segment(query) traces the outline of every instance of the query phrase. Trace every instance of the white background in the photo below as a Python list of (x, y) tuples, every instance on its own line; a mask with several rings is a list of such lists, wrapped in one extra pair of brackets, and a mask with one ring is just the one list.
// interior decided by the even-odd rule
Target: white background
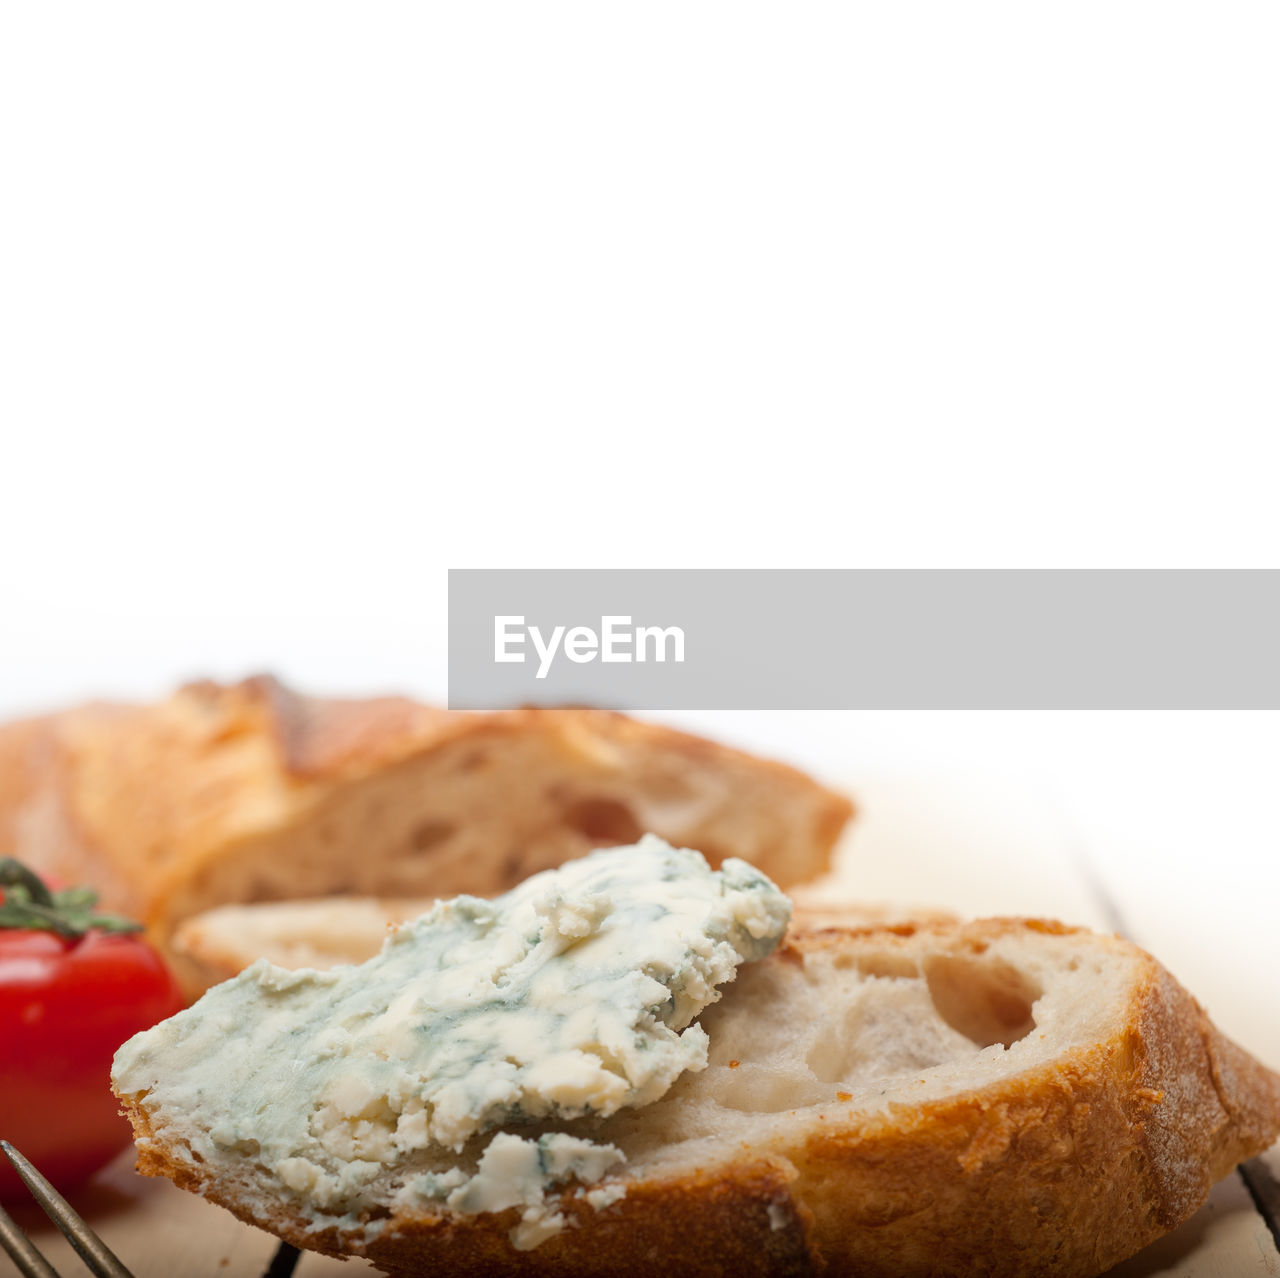
[[(315, 690), (444, 692), (446, 566), (1274, 566), (1280, 297), (1280, 13), (1271, 5), (952, 5), (266, 4), (6, 6), (0, 24), (0, 712), (13, 713), (95, 694), (155, 696), (183, 677), (273, 669)], [(1243, 983), (1275, 962), (1277, 716), (703, 716), (692, 725), (791, 758), (853, 785), (872, 773), (993, 777), (1054, 804), (1112, 876), (1153, 902), (1150, 930), (1196, 936), (1204, 959)]]

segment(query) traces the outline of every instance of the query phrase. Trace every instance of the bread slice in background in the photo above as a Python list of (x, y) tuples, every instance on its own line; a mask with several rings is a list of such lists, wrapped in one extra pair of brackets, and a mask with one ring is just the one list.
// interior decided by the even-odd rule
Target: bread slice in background
[[(336, 896), (297, 901), (222, 906), (191, 916), (178, 926), (171, 940), (172, 951), (180, 958), (194, 993), (234, 976), (261, 957), (282, 967), (326, 969), (344, 963), (360, 963), (376, 955), (391, 928), (426, 912), (434, 902), (432, 898), (385, 898)], [(844, 902), (795, 906), (792, 928), (835, 926), (863, 928), (905, 923), (955, 921), (956, 915), (930, 908), (876, 903)]]
[(179, 924), (171, 940), (172, 952), (180, 959), (194, 993), (234, 976), (261, 957), (287, 969), (308, 968), (323, 970), (345, 963), (361, 963), (377, 954), (392, 928), (429, 910), (434, 898), (387, 898), (336, 896), (294, 901), (222, 906), (196, 914)]
[(1220, 1034), (1188, 993), (1152, 958), (1126, 941), (1043, 921), (1007, 919), (886, 928), (798, 930), (773, 956), (746, 967), (700, 1020), (710, 1038), (710, 1066), (680, 1079), (657, 1103), (598, 1119), (550, 1125), (623, 1150), (622, 1197), (597, 1210), (570, 1186), (559, 1200), (572, 1225), (531, 1250), (516, 1251), (509, 1237), (519, 1210), (465, 1216), (430, 1204), (355, 1228), (315, 1227), (304, 1200), (268, 1178), (251, 1156), (194, 1157), (191, 1147), (210, 1148), (178, 1115), (150, 1109), (145, 1092), (123, 1098), (134, 1123), (142, 1172), (166, 1176), (303, 1247), (369, 1258), (390, 1273), (471, 1275), (767, 1275), (854, 1274), (867, 1278), (956, 1275), (1089, 1277), (1101, 1273), (1192, 1215), (1215, 1181), (1280, 1135), (1280, 1079)]
[[(41, 871), (100, 888), (104, 906), (139, 916), (164, 950), (181, 920), (217, 905), (339, 894), (416, 897), (498, 893), (536, 872), (599, 847), (631, 842), (647, 831), (700, 851), (715, 865), (729, 855), (744, 857), (784, 887), (820, 876), (852, 808), (850, 802), (797, 770), (670, 729), (592, 708), (523, 709), (494, 713), (453, 713), (399, 698), (332, 700), (299, 696), (268, 676), (232, 685), (193, 683), (155, 706), (91, 705), (0, 728), (0, 854), (16, 855)], [(201, 978), (178, 960), (179, 974), (195, 989)]]

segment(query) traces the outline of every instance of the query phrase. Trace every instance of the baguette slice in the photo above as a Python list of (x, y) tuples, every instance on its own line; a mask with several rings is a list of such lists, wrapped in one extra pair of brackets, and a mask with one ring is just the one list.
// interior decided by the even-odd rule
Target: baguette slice
[[(849, 801), (791, 768), (623, 715), (585, 708), (525, 709), (486, 714), (455, 713), (392, 697), (358, 701), (302, 698), (268, 676), (229, 686), (193, 683), (157, 706), (92, 705), (0, 728), (0, 849), (64, 880), (97, 886), (104, 906), (141, 917), (162, 950), (183, 918), (218, 905), (339, 894), (420, 897), (499, 893), (538, 871), (603, 846), (631, 842), (648, 831), (702, 852), (714, 865), (731, 855), (749, 859), (783, 887), (819, 876), (852, 809)], [(201, 977), (178, 961), (179, 973), (196, 990)]]
[(171, 942), (173, 953), (180, 957), (192, 988), (204, 989), (234, 976), (262, 957), (286, 969), (308, 968), (323, 970), (345, 963), (361, 963), (377, 954), (392, 927), (425, 913), (435, 901), (431, 898), (333, 896), (294, 901), (219, 906), (192, 916), (177, 927)]
[[(338, 896), (295, 901), (223, 906), (197, 914), (180, 924), (172, 939), (172, 951), (181, 957), (192, 988), (202, 991), (237, 974), (261, 957), (289, 970), (304, 967), (324, 970), (343, 963), (362, 963), (376, 954), (392, 928), (427, 911), (435, 901), (429, 898), (383, 898)], [(844, 902), (794, 906), (793, 926), (808, 928), (827, 926), (868, 927), (911, 922), (955, 921), (956, 916), (940, 910), (887, 904)]]
[[(141, 1172), (168, 1177), (299, 1246), (339, 1255), (363, 1255), (391, 1274), (501, 1275), (810, 1275), (1097, 1275), (1185, 1220), (1234, 1164), (1268, 1147), (1280, 1133), (1280, 1079), (1220, 1034), (1188, 993), (1149, 955), (1121, 940), (1034, 919), (999, 919), (965, 923), (795, 932), (773, 956), (748, 966), (700, 1021), (710, 1037), (710, 1065), (679, 1080), (659, 1102), (610, 1117), (515, 1129), (526, 1135), (555, 1130), (616, 1145), (628, 1160), (592, 1201), (571, 1184), (558, 1199), (570, 1225), (531, 1250), (516, 1250), (510, 1237), (519, 1209), (466, 1215), (438, 1206), (371, 1210), (350, 1226), (318, 1223), (306, 1200), (265, 1177), (251, 1156), (195, 1159), (180, 1117), (151, 1111), (146, 1092), (122, 1097), (137, 1137)], [(457, 1161), (473, 1171), (476, 1151), (468, 1148)]]

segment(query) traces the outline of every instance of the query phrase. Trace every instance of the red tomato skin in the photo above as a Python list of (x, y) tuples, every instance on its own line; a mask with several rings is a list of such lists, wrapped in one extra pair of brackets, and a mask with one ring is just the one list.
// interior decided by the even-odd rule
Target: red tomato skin
[[(179, 988), (159, 955), (140, 936), (93, 931), (71, 942), (49, 932), (0, 930), (0, 1135), (23, 1153), (61, 1189), (90, 1175), (131, 1142), (131, 1130), (109, 1088), (109, 1070), (116, 1049), (129, 1037), (178, 1011), (184, 1004)], [(0, 1199), (29, 1196), (5, 1160), (0, 1159)]]

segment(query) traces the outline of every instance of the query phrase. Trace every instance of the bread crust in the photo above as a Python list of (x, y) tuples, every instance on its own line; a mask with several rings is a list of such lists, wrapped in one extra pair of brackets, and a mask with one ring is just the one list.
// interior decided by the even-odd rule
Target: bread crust
[(931, 1101), (893, 1104), (887, 1111), (835, 1104), (793, 1115), (784, 1132), (678, 1174), (632, 1182), (624, 1199), (596, 1214), (569, 1193), (561, 1201), (574, 1224), (532, 1251), (517, 1252), (506, 1238), (516, 1214), (401, 1216), (367, 1239), (358, 1231), (315, 1233), (283, 1204), (269, 1219), (253, 1219), (238, 1188), (209, 1174), (151, 1129), (143, 1097), (125, 1100), (139, 1137), (139, 1170), (172, 1178), (297, 1244), (337, 1254), (361, 1254), (391, 1273), (590, 1275), (848, 1274), (868, 1278), (1053, 1275), (1078, 1278), (1099, 1274), (1186, 1219), (1203, 1203), (1213, 1182), (1280, 1136), (1280, 1078), (1222, 1036), (1192, 997), (1151, 957), (1122, 941), (1039, 920), (1008, 919), (883, 929), (825, 929), (794, 934), (765, 964), (809, 965), (817, 956), (912, 948), (921, 938), (950, 952), (979, 954), (1002, 937), (1107, 947), (1134, 970), (1123, 1011), (1102, 1041), (1081, 1045), (978, 1087)]
[[(503, 891), (534, 871), (600, 846), (631, 841), (647, 829), (701, 851), (715, 864), (728, 855), (745, 855), (783, 886), (821, 875), (853, 806), (795, 769), (672, 730), (605, 711), (582, 708), (526, 708), (494, 713), (449, 712), (397, 697), (341, 701), (300, 696), (267, 675), (232, 685), (194, 683), (152, 707), (97, 704), (0, 727), (0, 852), (19, 856), (44, 872), (97, 886), (105, 906), (144, 918), (152, 939), (164, 949), (178, 921), (213, 905), (344, 892), (420, 896)], [(504, 791), (485, 800), (485, 773), (508, 759), (506, 775), (521, 775), (526, 757), (536, 761), (540, 786), (518, 802)], [(424, 786), (446, 802), (464, 781), (476, 796), (469, 812), (433, 824)], [(378, 816), (407, 803), (417, 804), (412, 823), (380, 831)], [(486, 821), (483, 847), (462, 837), (477, 819)], [(680, 807), (669, 795), (687, 783), (697, 802)]]
[(1001, 1085), (887, 1117), (858, 1131), (815, 1131), (792, 1156), (818, 1226), (815, 1242), (835, 1272), (865, 1275), (1094, 1275), (1102, 1272), (1184, 1221), (1206, 1200), (1210, 1187), (1237, 1163), (1265, 1148), (1280, 1134), (1280, 1079), (1220, 1034), (1191, 996), (1154, 960), (1144, 955), (1144, 972), (1124, 1023), (1109, 1040), (1067, 1053), (1048, 1068), (1000, 1081)]
[(805, 1278), (828, 1271), (811, 1241), (809, 1213), (791, 1191), (797, 1172), (786, 1158), (766, 1157), (633, 1186), (623, 1201), (597, 1212), (580, 1200), (567, 1198), (561, 1207), (570, 1222), (564, 1231), (531, 1250), (515, 1251), (507, 1236), (519, 1218), (516, 1208), (482, 1218), (424, 1214), (408, 1217), (367, 1245), (357, 1234), (331, 1227), (317, 1232), (305, 1219), (283, 1208), (264, 1218), (247, 1209), (235, 1186), (208, 1176), (153, 1137), (146, 1109), (128, 1100), (124, 1103), (139, 1142), (138, 1170), (144, 1175), (165, 1177), (227, 1209), (244, 1222), (265, 1229), (299, 1247), (338, 1257), (364, 1256), (387, 1274), (411, 1276), (437, 1271), (460, 1275), (517, 1274), (537, 1278), (592, 1274), (620, 1278), (643, 1278), (658, 1272), (701, 1276), (742, 1275), (746, 1278)]

